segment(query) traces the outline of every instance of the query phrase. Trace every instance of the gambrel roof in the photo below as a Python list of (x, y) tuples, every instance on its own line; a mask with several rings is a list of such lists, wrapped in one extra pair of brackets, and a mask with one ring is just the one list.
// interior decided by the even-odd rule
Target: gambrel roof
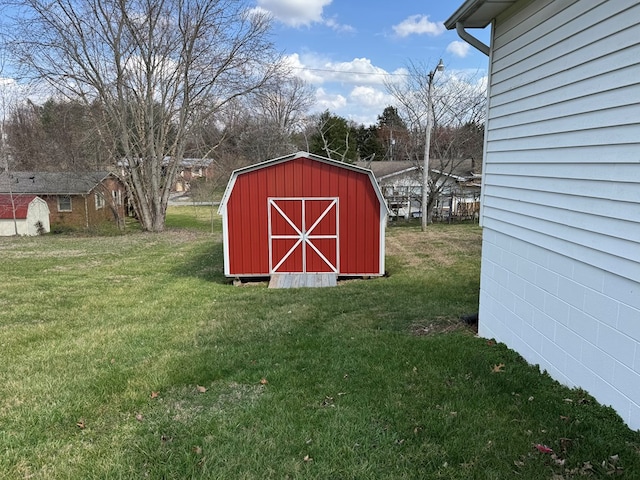
[(14, 196), (6, 194), (0, 194), (0, 219), (13, 219), (15, 214), (15, 219), (26, 219), (30, 203), (37, 198), (35, 195), (16, 195)]
[(408, 161), (375, 161), (371, 162), (356, 162), (354, 165), (370, 169), (374, 174), (378, 181), (384, 180), (385, 178), (402, 174), (417, 170), (419, 169), (414, 162)]

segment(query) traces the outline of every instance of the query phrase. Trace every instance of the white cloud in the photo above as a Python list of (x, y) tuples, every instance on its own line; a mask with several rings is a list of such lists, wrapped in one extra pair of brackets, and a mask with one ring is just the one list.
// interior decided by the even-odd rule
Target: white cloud
[(374, 66), (369, 58), (357, 58), (344, 62), (336, 62), (315, 53), (305, 53), (301, 54), (295, 53), (287, 57), (287, 62), (292, 70), (293, 74), (310, 83), (316, 85), (332, 82), (337, 82), (350, 85), (383, 85), (386, 80), (393, 81), (396, 77), (392, 76), (406, 74), (406, 69), (398, 69), (391, 73), (380, 67)]
[(395, 103), (392, 96), (381, 90), (368, 86), (357, 86), (352, 89), (349, 95), (349, 99), (358, 105), (363, 107), (376, 109), (377, 113), (381, 113), (383, 109), (391, 103)]
[(396, 34), (401, 37), (406, 37), (413, 34), (427, 34), (433, 36), (437, 36), (443, 33), (446, 29), (442, 22), (431, 22), (428, 15), (411, 15), (400, 23), (392, 27)]
[(467, 56), (469, 52), (470, 46), (468, 43), (461, 41), (453, 41), (447, 46), (446, 51), (458, 57), (463, 58)]
[(322, 84), (324, 81), (323, 72), (314, 70), (316, 67), (312, 66), (314, 63), (309, 63), (308, 59), (302, 60), (297, 52), (293, 54), (287, 55), (284, 60), (286, 64), (291, 70), (292, 74), (308, 83), (315, 85)]
[(343, 95), (339, 94), (335, 94), (326, 92), (323, 88), (318, 88), (316, 91), (316, 104), (314, 110), (321, 111), (328, 110), (332, 112), (336, 112), (343, 108), (347, 105), (347, 99)]
[(371, 125), (376, 123), (377, 116), (381, 114), (385, 107), (394, 103), (393, 97), (387, 93), (384, 87), (385, 81), (403, 80), (407, 72), (405, 68), (400, 68), (390, 73), (384, 69), (373, 65), (369, 58), (358, 58), (345, 62), (336, 62), (315, 53), (297, 53), (287, 56), (287, 62), (292, 69), (292, 73), (316, 87), (316, 100), (312, 111), (319, 112), (326, 110), (363, 125)]
[(357, 30), (353, 26), (345, 24), (339, 24), (335, 18), (330, 18), (325, 20), (325, 25), (337, 32), (342, 33), (353, 33)]
[(351, 90), (349, 95), (348, 112), (346, 108), (343, 114), (346, 118), (354, 121), (359, 124), (367, 126), (375, 124), (379, 115), (381, 115), (384, 109), (388, 106), (396, 103), (394, 98), (383, 90), (368, 86), (357, 86)]
[(265, 10), (271, 13), (276, 19), (285, 24), (293, 27), (308, 26), (314, 23), (323, 23), (323, 9), (330, 4), (333, 0), (257, 0), (258, 8)]

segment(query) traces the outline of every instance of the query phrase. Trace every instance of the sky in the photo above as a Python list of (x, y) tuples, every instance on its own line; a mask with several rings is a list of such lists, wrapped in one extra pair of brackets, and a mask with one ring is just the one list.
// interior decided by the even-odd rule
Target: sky
[[(425, 71), (432, 70), (442, 58), (446, 70), (438, 74), (440, 82), (470, 77), (480, 82), (486, 77), (488, 58), (459, 38), (455, 31), (446, 30), (443, 24), (465, 0), (245, 0), (249, 7), (269, 12), (273, 18), (272, 42), (285, 56), (293, 74), (308, 82), (315, 91), (315, 102), (312, 113), (328, 110), (333, 113), (366, 126), (374, 124), (386, 106), (392, 105), (394, 101), (384, 86), (385, 80), (400, 81), (406, 79), (407, 65), (412, 64), (422, 66)], [(489, 29), (469, 31), (484, 43), (489, 44)], [(9, 81), (13, 87), (13, 80), (0, 76), (0, 87)]]
[[(384, 78), (401, 80), (406, 74), (406, 67), (411, 63), (427, 67), (426, 71), (432, 70), (441, 58), (446, 67), (440, 82), (452, 77), (473, 77), (480, 80), (487, 75), (488, 58), (459, 38), (456, 32), (444, 29), (444, 23), (465, 0), (254, 0), (256, 8), (270, 12), (274, 19), (273, 40), (277, 48), (285, 54), (294, 74), (311, 84), (316, 93), (315, 111), (328, 111), (365, 125), (374, 124), (386, 106), (393, 104), (393, 100), (384, 87)], [(469, 32), (488, 45), (489, 27), (484, 30), (473, 29)]]

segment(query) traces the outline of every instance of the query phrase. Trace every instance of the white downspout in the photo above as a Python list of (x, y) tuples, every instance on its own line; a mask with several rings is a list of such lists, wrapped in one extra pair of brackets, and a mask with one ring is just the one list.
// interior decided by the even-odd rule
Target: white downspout
[(485, 44), (467, 32), (464, 28), (463, 22), (456, 22), (456, 30), (458, 34), (461, 38), (472, 46), (486, 55), (489, 56), (490, 52), (490, 47)]

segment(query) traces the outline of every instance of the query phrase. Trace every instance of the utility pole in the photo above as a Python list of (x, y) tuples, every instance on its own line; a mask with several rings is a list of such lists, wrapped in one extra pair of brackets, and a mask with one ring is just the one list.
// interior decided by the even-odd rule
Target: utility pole
[(421, 210), (422, 210), (421, 221), (421, 231), (426, 231), (428, 216), (427, 212), (429, 189), (429, 165), (430, 145), (432, 124), (431, 119), (433, 107), (432, 106), (432, 87), (435, 74), (444, 70), (444, 65), (441, 58), (439, 63), (433, 70), (429, 72), (428, 77), (427, 106), (427, 114), (425, 140), (424, 162), (423, 169), (422, 201)]

